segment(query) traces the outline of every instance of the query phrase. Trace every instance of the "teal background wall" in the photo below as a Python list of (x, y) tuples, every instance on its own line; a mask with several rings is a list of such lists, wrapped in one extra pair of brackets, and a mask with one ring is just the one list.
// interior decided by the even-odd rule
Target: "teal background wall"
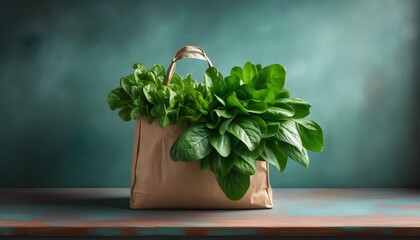
[[(116, 113), (108, 109), (106, 98), (109, 91), (118, 85), (120, 77), (131, 73), (131, 64), (141, 61), (149, 66), (157, 62), (167, 66), (174, 51), (182, 46), (191, 44), (203, 47), (218, 68), (226, 74), (232, 66), (251, 61), (264, 64), (281, 63), (288, 71), (286, 87), (295, 95), (313, 104), (311, 117), (323, 126), (325, 133), (325, 151), (311, 155), (311, 167), (306, 169), (291, 161), (283, 174), (271, 170), (272, 185), (276, 187), (420, 187), (420, 160), (418, 153), (420, 135), (418, 105), (420, 98), (419, 43), (420, 1), (359, 0), (349, 1), (201, 1), (104, 1), (8, 1), (0, 0), (0, 187), (128, 187), (134, 126), (134, 122), (126, 123), (119, 119)], [(182, 75), (191, 72), (200, 80), (206, 64), (185, 59), (177, 69)]]

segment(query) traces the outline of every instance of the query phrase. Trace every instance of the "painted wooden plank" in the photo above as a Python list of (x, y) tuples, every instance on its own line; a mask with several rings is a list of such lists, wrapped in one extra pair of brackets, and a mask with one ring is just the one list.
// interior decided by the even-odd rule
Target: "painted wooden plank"
[(0, 189), (0, 236), (150, 236), (420, 236), (420, 189), (274, 189), (274, 208), (263, 210), (132, 210), (128, 208), (129, 198), (129, 189), (84, 189)]

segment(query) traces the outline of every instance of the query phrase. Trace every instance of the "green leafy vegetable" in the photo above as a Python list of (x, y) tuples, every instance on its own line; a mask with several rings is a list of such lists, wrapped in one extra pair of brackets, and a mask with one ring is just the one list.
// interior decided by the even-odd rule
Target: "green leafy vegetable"
[(229, 125), (227, 131), (236, 137), (240, 140), (247, 146), (250, 151), (255, 150), (259, 143), (260, 143), (261, 137), (261, 132), (259, 127), (257, 123), (251, 119), (245, 118), (237, 118)]
[(170, 153), (171, 158), (176, 161), (200, 161), (200, 171), (209, 170), (213, 172), (220, 187), (230, 200), (239, 200), (244, 196), (250, 186), (250, 176), (257, 172), (257, 161), (264, 161), (276, 167), (280, 172), (284, 171), (289, 158), (308, 168), (309, 164), (308, 150), (321, 152), (324, 144), (323, 132), (320, 126), (312, 120), (303, 119), (310, 114), (310, 104), (300, 99), (291, 97), (285, 88), (286, 71), (280, 64), (273, 64), (265, 67), (248, 62), (242, 67), (231, 68), (230, 75), (224, 78), (217, 68), (211, 67), (206, 70), (203, 83), (199, 83), (188, 74), (184, 79), (175, 73), (170, 83), (165, 83), (165, 70), (162, 65), (154, 65), (150, 70), (142, 64), (134, 64), (134, 74), (121, 78), (119, 87), (110, 92), (108, 98), (109, 107), (113, 110), (119, 110), (118, 115), (125, 121), (148, 115), (152, 121), (156, 119), (162, 128), (174, 124), (190, 124), (189, 128), (178, 138), (171, 148)]
[(238, 200), (242, 198), (245, 194), (249, 188), (250, 184), (250, 176), (245, 174), (243, 174), (238, 171), (234, 169), (234, 170), (231, 171), (225, 176), (219, 173), (215, 173), (216, 178), (219, 185), (222, 190), (230, 200)]
[(226, 157), (230, 154), (231, 150), (231, 145), (229, 136), (226, 134), (220, 135), (220, 134), (216, 132), (215, 134), (211, 135), (209, 139), (210, 143), (217, 151), (222, 157)]
[[(108, 96), (108, 104), (112, 110), (120, 109), (119, 116), (126, 121), (137, 118), (142, 115), (150, 116), (151, 119), (157, 119), (161, 127), (166, 127), (171, 124), (190, 123), (196, 122), (203, 119), (203, 116), (208, 114), (209, 110), (209, 103), (204, 97), (206, 88), (203, 83), (199, 84), (189, 75), (184, 79), (175, 73), (170, 84), (164, 84), (165, 75), (165, 71), (162, 65), (155, 65), (149, 70), (144, 64), (134, 64), (134, 74), (121, 78), (120, 83), (121, 87), (113, 90)], [(219, 80), (218, 84), (224, 84), (223, 79)], [(214, 70), (208, 74), (215, 74)], [(214, 75), (213, 78), (219, 75)]]
[(205, 124), (196, 124), (187, 129), (177, 140), (171, 148), (170, 153), (172, 159), (176, 161), (180, 160), (185, 161), (192, 161), (201, 159), (209, 155), (212, 151), (211, 145), (209, 139), (211, 135), (211, 131), (206, 128)]

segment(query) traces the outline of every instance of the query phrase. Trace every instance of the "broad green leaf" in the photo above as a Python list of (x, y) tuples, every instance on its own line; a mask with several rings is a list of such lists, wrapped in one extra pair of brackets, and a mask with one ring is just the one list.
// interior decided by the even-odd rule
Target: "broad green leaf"
[(278, 142), (274, 141), (266, 141), (266, 143), (264, 147), (264, 151), (262, 152), (261, 156), (264, 160), (273, 165), (281, 172), (283, 172), (286, 166), (287, 162), (287, 156), (286, 152), (282, 149), (282, 147)]
[(260, 142), (261, 138), (261, 132), (258, 123), (248, 118), (243, 117), (241, 118), (237, 118), (232, 122), (228, 125), (227, 131), (236, 137), (244, 143), (248, 148), (251, 151), (257, 148), (257, 147)]
[(269, 120), (273, 120), (277, 121), (287, 119), (293, 116), (295, 112), (294, 111), (294, 110), (290, 105), (283, 103), (280, 105), (281, 104), (277, 104), (277, 106), (270, 106), (268, 107), (266, 112), (262, 113), (260, 116), (264, 119)]
[(255, 90), (252, 94), (252, 99), (257, 100), (269, 102), (267, 101), (271, 101), (275, 99), (276, 95), (275, 91), (272, 89), (261, 89), (259, 90)]
[(227, 89), (224, 79), (220, 72), (214, 67), (211, 67), (206, 70), (205, 77), (204, 81), (206, 86), (212, 93), (217, 95), (222, 96), (226, 93)]
[(173, 107), (174, 107), (176, 103), (175, 100), (176, 96), (177, 98), (177, 93), (170, 89), (171, 88), (166, 88), (165, 91), (165, 99), (167, 99), (168, 106)]
[(197, 91), (194, 89), (196, 89), (198, 84), (196, 80), (192, 79), (190, 73), (186, 78), (182, 80), (183, 92), (186, 93), (194, 91)]
[(259, 102), (251, 100), (252, 101), (249, 101), (246, 107), (247, 111), (250, 113), (261, 114), (268, 110), (266, 109), (268, 108), (266, 103), (264, 102)]
[(143, 74), (147, 72), (148, 70), (146, 66), (144, 64), (140, 63), (136, 63), (135, 65), (134, 63), (132, 67), (134, 67), (132, 68), (139, 71), (139, 73)]
[(222, 157), (218, 154), (214, 154), (213, 160), (213, 169), (214, 173), (218, 173), (223, 175), (224, 176), (228, 175), (234, 165), (234, 164), (236, 160), (233, 156), (226, 157)]
[(236, 161), (235, 160), (234, 165), (237, 170), (238, 171), (243, 174), (250, 175), (254, 175), (256, 171), (256, 161), (255, 159), (245, 158), (238, 157)]
[(209, 138), (212, 133), (205, 125), (204, 123), (200, 123), (191, 126), (178, 138), (171, 148), (170, 153), (171, 158), (176, 161), (192, 161), (201, 159), (205, 157), (212, 152), (213, 148), (210, 143)]
[(130, 104), (132, 101), (131, 97), (127, 94), (123, 88), (119, 87), (111, 91), (109, 95), (107, 100), (108, 104), (112, 111), (118, 108), (121, 108)]
[(139, 87), (137, 86), (132, 86), (131, 89), (131, 93), (129, 95), (133, 98), (131, 99), (136, 99), (142, 95), (142, 94)]
[(233, 67), (231, 70), (231, 74), (232, 76), (236, 76), (239, 79), (243, 79), (243, 72), (242, 68), (241, 68), (237, 66)]
[(163, 66), (159, 64), (155, 64), (151, 69), (151, 70), (154, 74), (156, 76), (163, 76), (165, 75), (165, 71)]
[(131, 96), (132, 96), (131, 93), (132, 93), (131, 88), (134, 86), (136, 86), (136, 81), (133, 74), (130, 74), (132, 75), (126, 76), (121, 78), (120, 83), (121, 87)]
[(309, 158), (306, 149), (304, 148), (303, 147), (301, 151), (295, 147), (289, 144), (281, 142), (279, 142), (279, 143), (282, 148), (290, 158), (298, 162), (304, 166), (307, 167), (309, 167)]
[(237, 76), (233, 75), (227, 77), (226, 76), (225, 81), (227, 88), (228, 91), (236, 91), (240, 86), (240, 80)]
[[(158, 91), (156, 86), (149, 84), (150, 85), (146, 85), (143, 89), (143, 92), (148, 101), (153, 104), (159, 104), (163, 102), (162, 99), (164, 99), (164, 97), (161, 97), (159, 100), (157, 97), (157, 93)], [(163, 92), (160, 93), (163, 94)]]
[(324, 142), (324, 138), (322, 128), (315, 122), (311, 120), (303, 119), (297, 119), (299, 120), (294, 120), (297, 124), (300, 135), (303, 145), (306, 149), (318, 152), (321, 152), (323, 148)]
[(241, 112), (239, 113), (248, 114), (248, 112), (246, 108), (244, 106), (238, 99), (235, 92), (233, 92), (227, 97), (226, 102), (226, 106), (230, 108), (235, 108), (239, 110)]
[(209, 107), (209, 103), (204, 98), (198, 91), (193, 91), (192, 94), (194, 97), (196, 105), (197, 110), (203, 114), (206, 115), (208, 114)]
[(166, 114), (162, 117), (159, 117), (159, 120), (158, 120), (160, 127), (165, 128), (168, 126), (169, 126), (170, 122), (170, 120)]
[(266, 132), (262, 132), (262, 138), (269, 138), (275, 136), (278, 132), (280, 127), (278, 122), (274, 122), (266, 121), (265, 122), (267, 126), (267, 130)]
[(224, 106), (226, 105), (225, 101), (221, 98), (215, 94), (216, 95), (214, 95), (217, 100)]
[(250, 176), (248, 175), (242, 174), (233, 168), (226, 176), (224, 176), (220, 173), (215, 173), (218, 184), (227, 197), (231, 200), (240, 200), (245, 194), (249, 188), (250, 184)]
[(201, 172), (205, 172), (208, 168), (209, 169), (210, 162), (208, 156), (200, 160), (200, 170)]
[(242, 142), (234, 147), (233, 147), (232, 151), (237, 155), (249, 161), (253, 160), (257, 160), (259, 158), (263, 151), (264, 150), (265, 142), (264, 140), (261, 140), (260, 144), (257, 147), (257, 148), (252, 151), (248, 150), (248, 149)]
[(276, 92), (275, 97), (275, 99), (288, 98), (289, 98), (290, 94), (289, 96), (289, 91), (285, 89), (281, 89), (280, 91)]
[(251, 115), (250, 117), (249, 115), (249, 118), (257, 123), (262, 134), (263, 133), (267, 131), (267, 126), (265, 121), (261, 118), (255, 115)]
[(213, 121), (210, 121), (206, 122), (206, 124), (207, 128), (212, 129), (216, 129), (219, 125), (221, 121), (221, 118), (218, 118)]
[(140, 108), (136, 107), (132, 109), (130, 115), (132, 120), (133, 119), (137, 119), (140, 115)]
[(233, 117), (233, 114), (225, 109), (215, 109), (211, 111), (213, 112), (212, 113), (217, 115), (217, 117), (229, 118)]
[(184, 83), (184, 79), (180, 78), (182, 77), (180, 76), (176, 73), (173, 74), (175, 75), (173, 75), (171, 80), (169, 84), (169, 87), (173, 87), (174, 89), (174, 85), (178, 85), (178, 88), (186, 90), (183, 88), (185, 87)]
[(219, 130), (220, 135), (224, 135), (227, 130), (227, 129), (232, 121), (233, 121), (234, 117), (224, 120), (223, 121), (220, 125)]
[(247, 62), (244, 66), (243, 70), (243, 74), (242, 78), (245, 84), (249, 84), (256, 74), (257, 72), (256, 66), (251, 62)]
[(235, 91), (238, 96), (239, 94), (242, 98), (240, 99), (251, 99), (258, 100), (260, 99), (253, 98), (253, 95), (256, 90), (249, 84), (242, 84), (237, 91)]
[[(216, 152), (218, 151), (213, 150), (209, 155), (204, 158), (207, 159), (208, 163), (209, 163), (208, 166), (210, 170), (214, 173), (216, 173), (216, 169), (214, 169), (214, 160), (217, 158), (222, 157)], [(217, 169), (218, 171), (220, 170), (218, 169)]]
[(127, 121), (131, 120), (131, 111), (132, 109), (128, 107), (125, 107), (118, 112), (119, 117), (125, 121)]
[(278, 64), (272, 64), (262, 69), (258, 73), (258, 74), (256, 78), (252, 79), (252, 84), (257, 90), (262, 89), (268, 88), (274, 90), (275, 92), (280, 91), (283, 89), (285, 82), (286, 72), (284, 68), (280, 65)]
[(275, 107), (277, 104), (278, 103), (284, 103), (290, 106), (294, 109), (295, 113), (293, 116), (293, 118), (303, 118), (310, 114), (310, 109), (311, 105), (308, 103), (300, 99), (296, 98), (285, 98), (283, 99), (278, 99), (274, 105)]
[(221, 135), (217, 132), (216, 133), (210, 136), (209, 141), (210, 139), (210, 144), (214, 147), (221, 156), (226, 157), (230, 154), (231, 150), (231, 144), (229, 136), (227, 134)]
[(294, 146), (300, 151), (303, 149), (301, 138), (295, 122), (291, 121), (281, 121), (279, 125), (279, 130), (277, 134), (276, 133), (275, 138), (279, 140), (290, 144)]

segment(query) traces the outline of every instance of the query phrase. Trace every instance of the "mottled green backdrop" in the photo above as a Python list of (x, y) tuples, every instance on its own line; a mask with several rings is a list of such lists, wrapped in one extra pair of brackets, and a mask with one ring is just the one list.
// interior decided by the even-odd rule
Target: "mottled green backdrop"
[[(361, 0), (357, 1), (192, 1), (8, 1), (0, 0), (0, 187), (129, 187), (129, 178), (134, 122), (126, 123), (119, 119), (116, 113), (109, 110), (105, 100), (108, 92), (119, 84), (119, 77), (131, 73), (131, 65), (136, 62), (142, 62), (150, 66), (157, 62), (167, 66), (174, 51), (181, 46), (191, 44), (203, 47), (218, 68), (225, 74), (233, 65), (241, 65), (248, 61), (265, 64), (280, 63), (288, 70), (286, 86), (292, 94), (313, 103), (311, 118), (323, 125), (325, 133), (325, 151), (319, 154), (311, 154), (311, 167), (306, 169), (291, 161), (283, 174), (271, 170), (272, 185), (276, 187), (397, 187), (420, 186), (419, 129), (419, 51), (420, 1)], [(206, 64), (186, 59), (177, 66), (180, 74), (191, 72), (200, 80)]]

